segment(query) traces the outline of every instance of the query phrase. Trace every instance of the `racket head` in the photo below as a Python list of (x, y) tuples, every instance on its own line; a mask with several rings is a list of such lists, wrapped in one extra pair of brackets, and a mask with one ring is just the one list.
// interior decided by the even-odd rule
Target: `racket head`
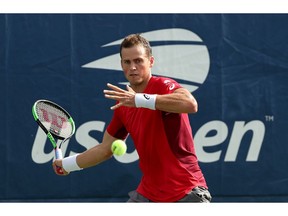
[(37, 100), (34, 104), (32, 108), (32, 113), (35, 120), (38, 124), (44, 131), (47, 134), (51, 133), (54, 136), (59, 139), (64, 140), (65, 140), (71, 137), (75, 132), (75, 124), (73, 119), (69, 113), (62, 107), (55, 103), (51, 101), (43, 99), (39, 100)]

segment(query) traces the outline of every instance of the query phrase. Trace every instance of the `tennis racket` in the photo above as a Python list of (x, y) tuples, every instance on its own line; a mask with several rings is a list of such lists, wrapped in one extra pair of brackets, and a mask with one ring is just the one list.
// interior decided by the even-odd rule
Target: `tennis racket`
[[(75, 125), (74, 121), (68, 112), (63, 108), (57, 104), (51, 101), (41, 99), (43, 100), (37, 100), (34, 104), (32, 108), (32, 113), (35, 120), (41, 128), (46, 134), (52, 144), (55, 151), (55, 159), (63, 159), (61, 147), (64, 142), (71, 138), (75, 131)], [(63, 174), (61, 167), (57, 167), (56, 171), (60, 174)], [(61, 141), (58, 147), (56, 139), (61, 140)]]

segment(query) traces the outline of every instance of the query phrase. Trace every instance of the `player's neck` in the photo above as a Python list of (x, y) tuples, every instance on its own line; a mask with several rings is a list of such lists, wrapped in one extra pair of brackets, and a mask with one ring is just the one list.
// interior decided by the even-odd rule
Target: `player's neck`
[(144, 91), (146, 88), (152, 76), (151, 74), (147, 79), (143, 80), (144, 81), (135, 85), (131, 85), (131, 86), (136, 93), (140, 93), (144, 92)]

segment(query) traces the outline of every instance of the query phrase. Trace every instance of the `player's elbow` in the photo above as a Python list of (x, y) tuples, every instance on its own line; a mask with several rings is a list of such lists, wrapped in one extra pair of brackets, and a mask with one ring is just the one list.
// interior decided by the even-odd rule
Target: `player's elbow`
[(198, 111), (198, 103), (196, 102), (195, 102), (194, 107), (193, 111), (194, 109), (193, 113), (199, 112)]
[(183, 101), (184, 107), (185, 107), (183, 111), (186, 113), (194, 113), (198, 112), (198, 105), (197, 101), (194, 97), (188, 90), (181, 88), (176, 90), (178, 94), (179, 93), (180, 93), (179, 96)]
[(196, 101), (190, 100), (188, 101), (186, 101), (183, 105), (181, 109), (180, 113), (196, 113), (198, 110), (198, 105)]
[(198, 112), (198, 104), (196, 100), (194, 99), (195, 100), (191, 99), (189, 109), (189, 113), (194, 113)]

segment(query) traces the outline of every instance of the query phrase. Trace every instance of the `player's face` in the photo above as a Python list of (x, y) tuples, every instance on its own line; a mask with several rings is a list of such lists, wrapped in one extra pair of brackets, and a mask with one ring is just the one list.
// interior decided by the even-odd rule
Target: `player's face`
[(154, 60), (153, 56), (149, 57), (147, 56), (145, 48), (141, 45), (137, 45), (130, 48), (122, 48), (122, 50), (121, 55), (122, 53), (121, 65), (124, 72), (125, 78), (129, 81), (132, 88), (135, 87), (139, 88), (141, 86), (146, 86), (151, 76), (151, 69), (153, 65), (154, 61)]

